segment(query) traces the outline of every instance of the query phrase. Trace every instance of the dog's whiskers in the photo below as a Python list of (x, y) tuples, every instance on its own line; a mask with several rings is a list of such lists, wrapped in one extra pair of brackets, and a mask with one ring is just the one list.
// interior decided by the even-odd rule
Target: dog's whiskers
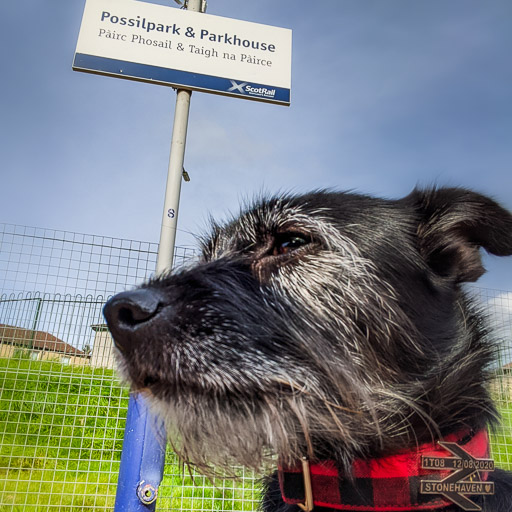
[(352, 414), (362, 414), (362, 412), (335, 403), (318, 394), (307, 391), (305, 385), (300, 385), (291, 381), (290, 381), (276, 377), (273, 380), (283, 386), (288, 387), (301, 394), (310, 396), (314, 396), (322, 401), (327, 407), (337, 409), (337, 410)]

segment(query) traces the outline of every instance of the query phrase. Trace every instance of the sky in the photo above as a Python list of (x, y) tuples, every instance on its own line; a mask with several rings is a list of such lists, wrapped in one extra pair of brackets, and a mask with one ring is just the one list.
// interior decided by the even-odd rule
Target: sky
[[(207, 226), (210, 215), (220, 220), (238, 211), (240, 203), (258, 194), (288, 191), (300, 193), (319, 188), (352, 190), (389, 198), (400, 198), (417, 186), (464, 186), (488, 194), (512, 210), (512, 5), (509, 0), (326, 0), (317, 3), (298, 0), (209, 0), (207, 13), (292, 29), (293, 35), (291, 107), (282, 106), (194, 92), (192, 96), (185, 162), (191, 181), (182, 185), (177, 244), (191, 246)], [(0, 85), (0, 135), (1, 153), (0, 222), (157, 242), (159, 237), (176, 94), (172, 88), (76, 72), (71, 68), (85, 0), (15, 0), (0, 3), (0, 56), (3, 64)], [(478, 282), (483, 287), (512, 292), (512, 258), (484, 257), (489, 272)], [(158, 4), (178, 8), (172, 0), (153, 0)]]

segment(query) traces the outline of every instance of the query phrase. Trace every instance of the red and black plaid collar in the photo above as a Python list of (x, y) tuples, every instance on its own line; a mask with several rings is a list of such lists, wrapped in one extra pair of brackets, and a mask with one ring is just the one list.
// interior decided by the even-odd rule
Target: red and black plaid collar
[[(418, 511), (444, 508), (454, 503), (439, 494), (424, 494), (420, 492), (421, 482), (426, 480), (439, 482), (453, 473), (453, 469), (422, 469), (422, 457), (442, 458), (454, 456), (436, 442), (422, 445), (416, 450), (372, 460), (356, 460), (353, 465), (352, 478), (346, 478), (334, 461), (325, 461), (309, 465), (313, 505), (341, 510), (368, 512), (405, 511)], [(286, 503), (300, 505), (304, 504), (306, 497), (303, 471), (301, 467), (285, 468), (279, 467), (279, 481), (283, 498)], [(487, 458), (489, 454), (489, 443), (487, 430), (482, 430), (476, 433), (470, 432), (448, 435), (442, 441), (446, 443), (456, 443), (474, 458)], [(480, 471), (480, 482), (487, 481), (488, 472)]]

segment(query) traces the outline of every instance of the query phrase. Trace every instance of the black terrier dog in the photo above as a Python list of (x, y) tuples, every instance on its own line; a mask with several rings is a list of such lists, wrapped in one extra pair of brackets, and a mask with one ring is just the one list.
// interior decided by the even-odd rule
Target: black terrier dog
[(268, 480), (263, 506), (266, 512), (310, 510), (314, 507), (360, 511), (512, 511), (512, 474), (495, 468), (490, 456), (487, 430), (498, 418), (487, 386), (496, 345), (476, 304), (461, 290), (462, 283), (475, 281), (484, 273), (479, 248), (499, 256), (512, 255), (512, 215), (488, 197), (460, 188), (417, 189), (401, 200), (387, 200), (349, 193), (323, 192), (261, 200), (225, 226), (214, 226), (212, 236), (204, 241), (201, 260), (193, 266), (153, 280), (133, 291), (119, 294), (106, 304), (104, 312), (117, 348), (120, 370), (133, 389), (143, 391), (166, 421), (170, 439), (184, 459), (202, 468), (238, 463), (257, 468), (269, 460), (280, 467)]

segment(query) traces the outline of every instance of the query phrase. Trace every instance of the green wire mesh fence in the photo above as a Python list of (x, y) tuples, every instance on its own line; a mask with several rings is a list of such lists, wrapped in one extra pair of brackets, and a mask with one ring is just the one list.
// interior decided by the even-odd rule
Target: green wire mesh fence
[[(128, 398), (128, 390), (120, 384), (115, 374), (110, 335), (104, 325), (101, 310), (106, 299), (117, 292), (134, 287), (153, 274), (158, 244), (0, 223), (0, 511), (38, 511), (57, 510), (80, 511), (113, 510)], [(160, 489), (157, 510), (205, 511), (224, 510), (257, 510), (259, 491), (258, 480), (254, 474), (241, 468), (237, 469), (238, 479), (219, 479), (214, 482), (183, 469), (172, 453), (168, 451), (163, 483)], [(493, 435), (493, 454), (502, 467), (512, 468), (512, 293), (474, 288), (470, 291), (487, 307), (493, 324), (504, 340), (493, 389), (503, 417), (502, 427)], [(179, 266), (194, 258), (194, 250), (177, 247), (175, 261)]]

